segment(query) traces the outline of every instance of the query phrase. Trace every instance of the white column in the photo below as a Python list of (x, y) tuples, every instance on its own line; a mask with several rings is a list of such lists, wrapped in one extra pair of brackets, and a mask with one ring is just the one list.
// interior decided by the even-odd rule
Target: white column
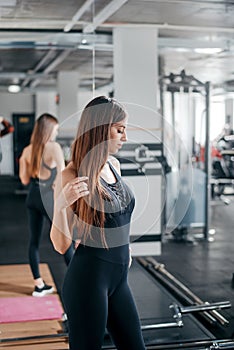
[[(140, 144), (157, 143), (161, 143), (161, 118), (157, 112), (158, 70), (157, 38), (158, 36), (157, 29), (141, 28), (121, 28), (114, 29), (113, 37), (114, 49), (114, 97), (119, 101), (125, 105), (129, 115), (128, 142), (136, 145), (136, 149)], [(146, 241), (146, 235), (152, 235), (160, 236), (161, 232), (161, 221), (162, 205), (161, 201), (162, 181), (162, 175), (136, 175), (125, 177), (132, 187), (136, 198), (136, 206), (134, 212), (131, 228), (131, 236), (141, 236), (142, 242), (132, 244), (133, 255), (156, 255), (161, 253), (161, 243), (154, 239)], [(160, 164), (146, 162), (149, 167), (160, 166)], [(119, 155), (124, 157), (124, 149)]]
[(40, 91), (35, 94), (35, 110), (36, 118), (40, 116), (40, 115), (44, 113), (48, 113), (53, 115), (56, 117), (57, 117), (57, 113), (56, 96), (56, 92), (47, 91), (45, 92)]
[(60, 71), (58, 75), (57, 85), (58, 91), (58, 102), (57, 100), (58, 108), (58, 115), (60, 123), (60, 134), (64, 136), (74, 136), (74, 129), (76, 129), (78, 121), (77, 117), (78, 113), (78, 96), (79, 76), (79, 72), (69, 71)]
[[(116, 28), (114, 31), (114, 79), (115, 97), (119, 100), (121, 100), (142, 105), (146, 107), (156, 109), (157, 107), (157, 95), (158, 73), (157, 37), (157, 29), (127, 28)], [(142, 122), (141, 118), (138, 122)]]

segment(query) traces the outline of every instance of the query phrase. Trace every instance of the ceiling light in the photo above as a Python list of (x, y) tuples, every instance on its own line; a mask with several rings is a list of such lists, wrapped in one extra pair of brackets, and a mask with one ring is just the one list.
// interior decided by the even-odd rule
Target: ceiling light
[(223, 49), (221, 48), (212, 47), (208, 48), (197, 48), (193, 50), (197, 53), (204, 54), (215, 54), (220, 53)]
[(20, 92), (21, 88), (19, 85), (9, 85), (8, 88), (8, 92), (12, 93), (16, 93)]
[(184, 52), (188, 52), (191, 50), (189, 48), (177, 47), (179, 48), (175, 48), (174, 51), (184, 53)]

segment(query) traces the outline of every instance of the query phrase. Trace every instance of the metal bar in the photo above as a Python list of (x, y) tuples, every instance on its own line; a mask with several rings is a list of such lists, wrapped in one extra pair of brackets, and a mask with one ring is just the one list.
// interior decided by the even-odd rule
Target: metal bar
[[(150, 257), (146, 259), (146, 260), (152, 264), (153, 264), (155, 269), (164, 275), (171, 281), (174, 283), (190, 297), (193, 301), (194, 302), (198, 304), (203, 304), (204, 302), (197, 296), (187, 287), (183, 284), (171, 274), (166, 270), (163, 264), (159, 264), (154, 258)], [(229, 323), (230, 322), (215, 310), (213, 310), (208, 313), (210, 314), (223, 325), (228, 325)]]
[[(171, 290), (184, 302), (191, 305), (192, 303), (193, 305), (194, 301), (186, 295), (177, 287), (172, 283), (165, 278), (164, 276), (160, 275), (160, 273), (154, 270), (153, 267), (147, 267), (148, 271), (152, 274), (158, 279), (159, 279), (162, 284)], [(213, 325), (217, 322), (215, 318), (207, 312), (204, 312), (199, 315), (206, 320), (209, 324)]]
[[(50, 72), (58, 65), (63, 61), (67, 58), (66, 57), (74, 50), (67, 49), (67, 50), (62, 51), (45, 69), (43, 72), (44, 75), (49, 73)], [(30, 84), (30, 87), (34, 88), (35, 87), (39, 84), (40, 80), (39, 78), (35, 80)]]
[[(214, 340), (196, 340), (198, 341), (172, 343), (162, 344), (146, 345), (146, 349), (149, 350), (175, 350), (182, 349), (186, 350), (191, 349), (208, 350), (210, 346), (214, 343)], [(114, 349), (114, 347), (105, 347), (104, 345), (103, 349), (107, 350), (112, 349)], [(216, 344), (221, 344), (225, 345), (226, 340), (224, 340), (223, 343), (216, 342), (218, 343)]]
[[(204, 87), (205, 85), (204, 83), (195, 78), (191, 75), (185, 75), (183, 76), (190, 79), (190, 82), (184, 81), (183, 80), (179, 81), (173, 81), (172, 82), (171, 77), (176, 78), (183, 78), (183, 77), (180, 72), (180, 74), (176, 74), (164, 76), (161, 79), (165, 81), (165, 80), (169, 80), (170, 82), (171, 83), (165, 85), (169, 85), (171, 87), (177, 87), (181, 86), (188, 87), (188, 86), (195, 87)], [(193, 82), (196, 84), (191, 84)]]
[[(169, 343), (150, 345), (146, 345), (146, 349), (149, 350), (175, 350), (182, 349), (186, 350), (191, 349), (203, 350), (234, 349), (234, 343), (232, 340), (228, 339), (226, 340), (218, 340), (214, 342), (214, 340), (202, 340), (174, 343)], [(103, 349), (108, 350), (115, 349), (115, 347), (113, 346), (103, 346)]]
[(83, 33), (90, 33), (94, 32), (97, 27), (103, 23), (118, 10), (129, 0), (113, 0), (105, 6), (93, 19), (93, 22), (83, 27)]
[(53, 334), (37, 335), (33, 336), (21, 337), (10, 338), (0, 339), (0, 343), (14, 342), (21, 341), (39, 340), (52, 339), (63, 338), (67, 338), (68, 336), (68, 334), (66, 333), (57, 333)]
[(72, 18), (71, 21), (70, 21), (66, 24), (64, 28), (64, 32), (69, 32), (82, 16), (88, 9), (90, 7), (94, 0), (86, 0), (84, 3), (78, 10)]
[(231, 307), (231, 303), (228, 301), (223, 301), (225, 302), (220, 302), (209, 304), (210, 303), (206, 303), (198, 305), (183, 307), (179, 307), (181, 313), (183, 314), (193, 312), (205, 311), (219, 309), (229, 308)]
[[(176, 292), (178, 295), (186, 300), (185, 295), (182, 293), (185, 293), (187, 297), (187, 303), (189, 304), (193, 303), (201, 304), (205, 303), (199, 298), (188, 288), (178, 280), (171, 274), (166, 270), (163, 264), (159, 264), (154, 258), (150, 257), (146, 258), (146, 260), (151, 264), (152, 264), (154, 269), (159, 272), (159, 274), (156, 276), (162, 280), (161, 276), (160, 278), (160, 273), (167, 278), (166, 281), (164, 278), (164, 284)], [(230, 322), (215, 310), (212, 310), (208, 312), (204, 312), (204, 313), (210, 320), (210, 316), (213, 321), (212, 323), (213, 323), (215, 319), (217, 321), (221, 323), (219, 324), (226, 325)], [(148, 267), (146, 261), (145, 266), (145, 267), (149, 269), (149, 265)], [(137, 260), (141, 263), (142, 263), (140, 259), (138, 257)], [(179, 294), (178, 292), (179, 289)]]
[(141, 330), (149, 330), (156, 329), (169, 328), (173, 328), (177, 327), (175, 328), (181, 327), (183, 326), (183, 322), (181, 320), (181, 323), (174, 322), (162, 323), (157, 324), (143, 325), (141, 326)]
[(230, 342), (224, 343), (220, 343), (214, 342), (210, 348), (210, 350), (225, 349), (234, 349), (234, 342), (232, 341)]
[[(227, 346), (229, 341), (231, 340), (224, 340), (215, 342), (212, 340), (200, 340), (196, 341), (186, 342), (173, 343), (169, 343), (150, 345), (146, 345), (146, 349), (149, 350), (175, 350), (182, 349), (186, 350), (190, 349), (207, 350), (223, 349), (227, 349), (229, 348), (224, 348), (225, 344)], [(105, 345), (104, 344), (103, 349), (108, 350), (116, 349), (114, 346), (110, 345)], [(212, 347), (213, 345), (217, 347)]]
[(210, 209), (210, 175), (211, 171), (210, 170), (210, 110), (209, 112), (210, 106), (210, 85), (208, 81), (205, 85), (206, 97), (206, 119), (205, 117), (206, 123), (206, 128), (205, 149), (205, 161), (204, 168), (206, 176), (205, 181), (205, 219), (204, 238), (208, 241), (209, 239), (209, 235), (210, 217), (209, 213)]
[[(232, 339), (218, 340), (210, 339), (212, 340), (202, 340), (187, 342), (168, 343), (151, 345), (146, 345), (147, 350), (174, 350), (183, 349), (187, 350), (196, 348), (200, 350), (202, 349), (206, 350), (211, 349), (209, 350), (222, 349), (234, 349), (234, 343)], [(52, 334), (37, 336), (26, 337), (16, 338), (12, 338), (0, 339), (0, 343), (5, 343), (9, 342), (10, 343), (20, 341), (38, 341), (34, 344), (38, 344), (38, 342), (48, 339), (53, 339), (62, 340), (63, 337), (67, 340), (67, 333), (55, 333), (57, 334)], [(103, 349), (108, 350), (115, 349), (115, 345), (103, 345)], [(15, 343), (15, 347), (17, 346)], [(23, 344), (18, 344), (21, 345)]]
[[(160, 113), (162, 118), (161, 127), (161, 135), (162, 153), (162, 157), (164, 157), (165, 152), (164, 148), (165, 148), (164, 140), (165, 142), (165, 120), (164, 111), (165, 113), (164, 106), (164, 84), (163, 79), (159, 79), (160, 97)], [(160, 223), (161, 227), (162, 237), (164, 236), (166, 229), (166, 203), (165, 199), (166, 195), (166, 186), (164, 182), (162, 182), (161, 191), (161, 204), (160, 202), (162, 209), (161, 221)]]

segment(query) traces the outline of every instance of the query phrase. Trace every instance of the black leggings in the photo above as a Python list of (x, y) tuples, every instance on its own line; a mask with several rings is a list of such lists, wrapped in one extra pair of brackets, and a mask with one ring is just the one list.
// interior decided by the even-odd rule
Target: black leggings
[[(28, 208), (29, 224), (30, 231), (29, 252), (28, 251), (29, 257), (29, 261), (31, 269), (34, 279), (40, 278), (39, 264), (40, 262), (39, 249), (40, 241), (42, 236), (44, 221), (48, 219), (49, 230), (47, 231), (50, 231), (51, 226), (51, 222), (47, 216), (48, 215), (43, 215), (42, 212), (37, 210)], [(69, 264), (71, 259), (73, 255), (73, 246), (71, 245), (63, 256), (64, 256), (64, 260), (67, 266)]]
[(63, 299), (68, 318), (69, 326), (69, 342), (71, 350), (97, 350), (101, 349), (106, 327), (118, 350), (144, 350), (145, 348), (140, 326), (140, 322), (134, 300), (127, 282), (128, 264), (118, 264), (102, 260), (96, 257), (84, 253), (78, 248), (68, 268), (63, 287)]
[[(29, 222), (30, 239), (29, 242), (29, 261), (31, 269), (34, 279), (40, 278), (39, 263), (40, 263), (39, 250), (40, 241), (42, 236), (44, 221), (48, 220), (49, 230), (50, 232), (53, 206), (53, 191), (49, 191), (43, 199), (41, 199), (41, 195), (39, 187), (37, 184), (32, 183), (30, 186), (29, 193), (27, 199), (27, 206)], [(69, 264), (74, 251), (72, 243), (64, 255), (65, 264)]]

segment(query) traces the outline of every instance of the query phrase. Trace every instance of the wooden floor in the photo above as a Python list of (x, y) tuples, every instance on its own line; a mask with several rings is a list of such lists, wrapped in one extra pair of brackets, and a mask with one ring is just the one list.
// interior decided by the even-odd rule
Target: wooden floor
[[(67, 337), (63, 336), (62, 320), (44, 320), (42, 321), (21, 322), (0, 324), (0, 349), (19, 350), (38, 350), (42, 349), (51, 350), (56, 350), (58, 349), (63, 350), (68, 349)], [(0, 274), (1, 278), (0, 283), (0, 298), (7, 297), (11, 297), (28, 296), (32, 294), (32, 275), (28, 264), (20, 264), (15, 265), (0, 265)], [(43, 277), (47, 282), (49, 284), (54, 286), (57, 297), (60, 302), (60, 298), (56, 292), (56, 287), (47, 264), (40, 264), (40, 270)]]

